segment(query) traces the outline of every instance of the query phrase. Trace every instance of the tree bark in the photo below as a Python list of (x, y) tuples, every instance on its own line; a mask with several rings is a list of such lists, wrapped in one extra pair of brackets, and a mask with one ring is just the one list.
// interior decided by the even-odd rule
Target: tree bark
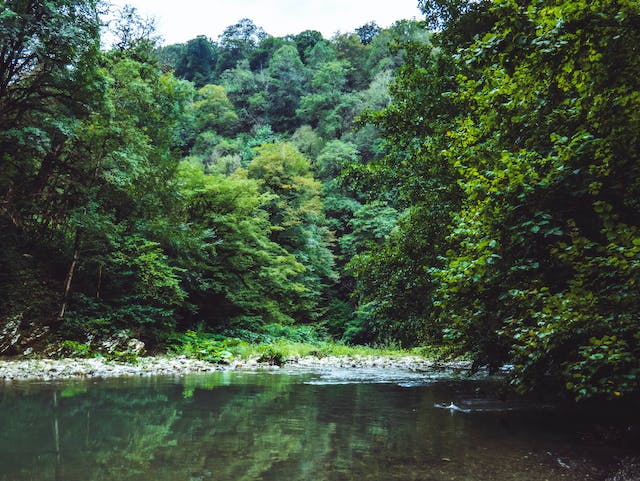
[(64, 318), (68, 303), (71, 286), (80, 255), (80, 239), (81, 237), (80, 230), (77, 230), (75, 236), (73, 257), (65, 280), (64, 288), (61, 306), (57, 319), (60, 323)]
[(102, 281), (103, 268), (102, 264), (99, 264), (98, 269), (97, 287), (96, 290), (96, 298), (100, 300), (100, 293)]

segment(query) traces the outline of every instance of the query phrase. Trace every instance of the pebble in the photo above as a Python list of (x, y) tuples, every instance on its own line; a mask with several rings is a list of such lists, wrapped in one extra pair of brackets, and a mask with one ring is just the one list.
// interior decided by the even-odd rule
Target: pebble
[[(216, 364), (180, 356), (176, 357), (158, 356), (154, 357), (142, 357), (135, 363), (125, 363), (110, 361), (101, 358), (79, 359), (74, 358), (60, 359), (37, 359), (6, 361), (0, 360), (0, 382), (31, 381), (50, 381), (70, 379), (82, 379), (107, 378), (131, 376), (180, 375), (196, 372), (212, 372), (226, 370), (251, 370), (260, 369), (277, 370), (281, 367), (257, 362), (257, 358), (237, 359), (226, 365)], [(286, 360), (286, 367), (294, 367), (298, 366), (306, 368), (320, 367), (353, 368), (399, 368), (414, 371), (432, 371), (436, 369), (470, 370), (470, 363), (460, 361), (443, 364), (415, 356), (397, 357), (372, 356), (318, 357), (308, 356)]]

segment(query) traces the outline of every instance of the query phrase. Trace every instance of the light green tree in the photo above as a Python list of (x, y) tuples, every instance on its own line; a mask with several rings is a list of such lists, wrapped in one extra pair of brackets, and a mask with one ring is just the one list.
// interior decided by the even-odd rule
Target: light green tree
[(300, 320), (308, 321), (316, 317), (327, 287), (336, 280), (333, 256), (329, 248), (333, 238), (326, 226), (322, 208), (321, 185), (312, 175), (309, 161), (292, 145), (287, 143), (266, 144), (256, 148), (256, 155), (247, 168), (249, 177), (261, 180), (264, 190), (274, 196), (268, 208), (271, 221), (274, 226), (273, 239), (295, 256), (306, 270), (296, 279), (308, 289), (304, 301), (300, 308)]

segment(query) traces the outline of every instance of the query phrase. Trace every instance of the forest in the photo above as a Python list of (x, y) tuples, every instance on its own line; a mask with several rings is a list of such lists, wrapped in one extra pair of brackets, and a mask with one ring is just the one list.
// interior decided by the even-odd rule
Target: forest
[(100, 0), (8, 0), (0, 2), (0, 355), (19, 355), (55, 341), (76, 349), (123, 331), (159, 351), (187, 335), (252, 340), (276, 331), (301, 336), (324, 336), (342, 344), (403, 347), (432, 346), (449, 356), (465, 356), (492, 371), (510, 365), (511, 386), (519, 393), (541, 392), (571, 399), (636, 399), (640, 391), (640, 5), (634, 0), (419, 0), (424, 19), (399, 21), (385, 29), (372, 22), (328, 39), (315, 30), (275, 38), (247, 17), (228, 27), (216, 40), (197, 34), (185, 44), (161, 45), (151, 21), (126, 6), (105, 26), (106, 5)]

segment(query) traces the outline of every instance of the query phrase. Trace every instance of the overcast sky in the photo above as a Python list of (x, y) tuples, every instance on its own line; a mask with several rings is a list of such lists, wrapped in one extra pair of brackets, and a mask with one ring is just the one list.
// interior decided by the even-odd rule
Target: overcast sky
[(249, 18), (271, 35), (280, 36), (299, 33), (305, 30), (319, 30), (325, 38), (329, 38), (337, 31), (345, 32), (350, 31), (370, 21), (375, 21), (380, 27), (387, 27), (397, 20), (401, 19), (422, 18), (417, 6), (418, 0), (165, 0), (110, 0), (117, 7), (127, 4), (134, 6), (143, 16), (152, 16), (156, 18), (159, 32), (166, 44), (185, 42), (199, 35), (205, 35), (215, 40), (223, 32), (224, 28), (235, 23), (242, 18)]

